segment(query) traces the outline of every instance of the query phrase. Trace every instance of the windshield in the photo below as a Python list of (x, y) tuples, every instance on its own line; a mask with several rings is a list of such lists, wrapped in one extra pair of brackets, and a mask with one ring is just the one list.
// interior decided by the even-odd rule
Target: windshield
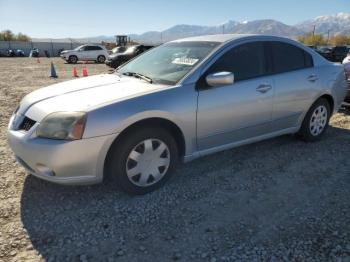
[(120, 53), (124, 52), (126, 49), (125, 47), (116, 47), (111, 50), (111, 51), (113, 54)]
[(126, 53), (133, 53), (137, 47), (138, 46), (131, 46), (133, 47), (129, 47), (125, 52)]
[(77, 51), (83, 47), (85, 46), (83, 45), (77, 47), (73, 50)]
[(181, 79), (196, 65), (209, 55), (209, 53), (220, 43), (214, 42), (174, 42), (172, 43), (164, 44), (145, 53), (118, 69), (117, 73), (125, 74), (136, 73), (151, 78), (153, 83), (162, 83), (172, 85), (177, 83)]

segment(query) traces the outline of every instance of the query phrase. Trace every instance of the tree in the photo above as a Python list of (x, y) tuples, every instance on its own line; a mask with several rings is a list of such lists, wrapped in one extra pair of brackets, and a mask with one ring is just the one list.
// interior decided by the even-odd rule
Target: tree
[(337, 36), (333, 36), (330, 40), (331, 44), (337, 46), (350, 45), (350, 36), (342, 35), (335, 35)]
[(307, 33), (298, 37), (298, 41), (299, 41), (305, 44), (306, 45), (314, 46), (325, 45), (327, 44), (327, 42), (323, 35), (310, 33)]
[(1, 38), (5, 41), (13, 41), (14, 39), (14, 35), (12, 31), (10, 30), (5, 30), (1, 32)]
[(23, 41), (27, 42), (30, 41), (30, 37), (24, 34), (20, 33), (18, 33), (16, 37), (16, 40), (19, 41)]
[(20, 33), (19, 32), (16, 36), (11, 30), (5, 30), (1, 32), (0, 33), (0, 41), (30, 41), (30, 37), (24, 34)]

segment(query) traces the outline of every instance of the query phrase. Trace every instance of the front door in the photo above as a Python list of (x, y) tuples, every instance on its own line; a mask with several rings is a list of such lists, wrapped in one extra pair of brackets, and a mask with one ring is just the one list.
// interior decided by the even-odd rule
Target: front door
[[(198, 92), (197, 131), (197, 143), (200, 151), (204, 151), (213, 148), (227, 145), (265, 134), (271, 132), (271, 121), (272, 117), (274, 86), (269, 76), (266, 76), (268, 70), (265, 55), (265, 46), (264, 42), (249, 42), (233, 48), (220, 57), (203, 75), (197, 84)], [(204, 78), (209, 74), (223, 71), (230, 72), (234, 74), (235, 79), (233, 84), (220, 87), (208, 87)]]

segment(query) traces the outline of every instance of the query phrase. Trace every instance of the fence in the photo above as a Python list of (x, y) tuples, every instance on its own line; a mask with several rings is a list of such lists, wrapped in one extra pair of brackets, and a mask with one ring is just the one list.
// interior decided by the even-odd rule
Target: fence
[(45, 56), (45, 51), (47, 51), (50, 56), (59, 56), (59, 54), (62, 50), (66, 50), (73, 49), (85, 43), (71, 42), (35, 42), (5, 41), (0, 41), (0, 54), (5, 55), (9, 49), (15, 50), (19, 49), (24, 51), (25, 55), (25, 56), (29, 56), (30, 51), (34, 48), (36, 48), (39, 50), (40, 56)]

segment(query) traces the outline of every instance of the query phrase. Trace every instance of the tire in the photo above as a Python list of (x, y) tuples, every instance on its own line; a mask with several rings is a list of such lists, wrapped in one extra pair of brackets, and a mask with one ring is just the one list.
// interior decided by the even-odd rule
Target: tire
[(106, 59), (107, 58), (103, 55), (99, 55), (97, 58), (97, 62), (100, 63), (104, 63)]
[(329, 102), (325, 98), (320, 98), (313, 104), (307, 113), (304, 119), (300, 130), (298, 134), (304, 141), (308, 142), (312, 142), (320, 140), (328, 128), (329, 122), (331, 115), (331, 111)]
[(107, 159), (105, 172), (106, 180), (114, 182), (118, 187), (127, 193), (135, 195), (142, 195), (154, 191), (163, 185), (170, 177), (174, 168), (178, 161), (178, 149), (175, 139), (165, 130), (161, 128), (151, 127), (147, 127), (132, 131), (124, 136), (119, 138), (112, 146)]
[(72, 56), (69, 56), (68, 61), (68, 63), (76, 64), (78, 61), (78, 57), (74, 55), (70, 55)]

